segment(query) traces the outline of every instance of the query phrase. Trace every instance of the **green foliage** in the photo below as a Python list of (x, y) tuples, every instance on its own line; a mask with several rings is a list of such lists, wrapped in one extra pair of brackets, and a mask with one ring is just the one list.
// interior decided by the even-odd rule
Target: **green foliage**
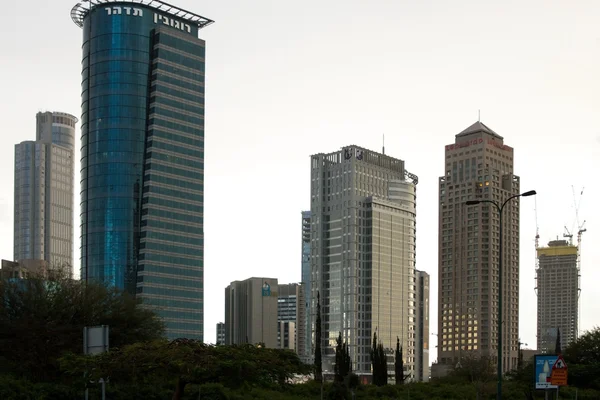
[(315, 343), (314, 366), (314, 376), (316, 381), (322, 381), (322, 359), (321, 348), (322, 336), (321, 317), (320, 294), (317, 290), (317, 311), (315, 333)]
[(373, 345), (371, 351), (372, 373), (372, 379), (374, 385), (381, 386), (387, 385), (388, 376), (387, 365), (387, 358), (382, 343), (377, 343), (377, 335), (375, 331), (373, 339)]
[(55, 383), (33, 383), (25, 380), (21, 380), (8, 376), (0, 376), (0, 399), (5, 400), (10, 400), (33, 399), (40, 400), (61, 399), (68, 400), (75, 399), (79, 400), (82, 397), (73, 389), (66, 385)]
[(204, 384), (197, 387), (193, 388), (194, 390), (189, 391), (191, 395), (190, 398), (200, 398), (204, 400), (228, 400), (230, 397), (228, 391), (222, 384), (218, 383), (210, 383), (208, 384)]
[[(271, 388), (255, 387), (233, 389), (217, 383), (212, 383), (201, 385), (189, 385), (182, 396), (182, 400), (193, 400), (200, 399), (237, 400), (287, 400), (320, 399), (321, 384), (314, 381), (303, 384)], [(477, 399), (476, 389), (470, 383), (444, 383), (436, 381), (428, 383), (407, 383), (403, 385), (388, 385), (379, 387), (374, 385), (360, 385), (355, 392), (355, 400), (377, 399), (444, 400), (452, 400)], [(37, 399), (46, 400), (80, 400), (83, 396), (83, 392), (58, 383), (33, 384), (29, 382), (0, 376), (0, 399), (5, 400)], [(111, 381), (106, 387), (108, 400), (161, 400), (171, 398), (173, 392), (172, 387), (167, 388), (164, 383), (151, 381), (143, 384), (128, 383), (124, 384)], [(575, 399), (576, 390), (578, 400), (596, 400), (600, 398), (600, 391), (589, 389), (578, 389), (571, 387), (562, 387), (560, 391), (560, 399)], [(324, 384), (324, 397), (331, 399), (353, 399), (352, 394), (343, 384)], [(506, 380), (503, 389), (503, 400), (520, 400), (527, 399), (513, 380)], [(99, 386), (97, 385), (90, 389), (90, 400), (99, 399)], [(544, 399), (543, 391), (533, 392), (531, 399)], [(494, 393), (479, 398), (488, 400), (495, 399)]]
[(586, 332), (566, 348), (563, 355), (568, 368), (568, 379), (569, 385), (573, 385), (582, 388), (587, 388), (600, 389), (600, 328), (597, 327), (592, 330)]
[(407, 374), (404, 374), (403, 354), (403, 350), (400, 344), (399, 337), (397, 337), (397, 344), (395, 352), (395, 362), (394, 367), (395, 371), (395, 382), (397, 386), (404, 383), (406, 379), (411, 375)]
[(351, 372), (351, 361), (347, 344), (344, 342), (342, 342), (342, 335), (340, 331), (337, 341), (335, 356), (334, 373), (336, 382), (343, 382), (348, 376)]
[[(62, 368), (71, 378), (74, 385), (82, 389), (88, 380), (97, 380), (101, 377), (110, 377), (111, 384), (124, 385), (129, 383), (149, 385), (159, 383), (173, 385), (174, 398), (182, 398), (187, 384), (219, 384), (232, 389), (247, 390), (256, 387), (270, 388), (287, 386), (290, 378), (297, 374), (309, 374), (311, 367), (303, 364), (293, 351), (264, 348), (246, 344), (238, 346), (212, 346), (194, 340), (178, 339), (170, 342), (159, 340), (147, 343), (138, 343), (95, 356), (88, 356), (76, 354), (68, 354), (60, 359)], [(88, 376), (83, 377), (87, 370)]]
[(54, 381), (60, 376), (57, 359), (65, 352), (83, 352), (83, 330), (85, 326), (110, 325), (110, 344), (117, 347), (133, 343), (162, 337), (163, 325), (152, 311), (141, 308), (136, 300), (126, 293), (97, 284), (86, 284), (82, 282), (55, 276), (50, 279), (32, 278), (15, 282), (0, 280), (0, 326), (0, 373), (8, 373), (37, 382), (46, 381)]

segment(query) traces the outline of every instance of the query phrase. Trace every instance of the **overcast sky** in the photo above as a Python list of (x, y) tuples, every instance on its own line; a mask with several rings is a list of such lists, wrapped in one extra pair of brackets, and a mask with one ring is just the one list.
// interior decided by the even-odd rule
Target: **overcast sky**
[[(309, 155), (334, 151), (350, 143), (380, 151), (384, 132), (387, 154), (405, 160), (407, 169), (418, 175), (417, 267), (432, 274), (430, 331), (437, 334), (437, 180), (444, 172), (444, 146), (454, 142), (454, 135), (475, 122), (480, 108), (482, 121), (501, 135), (515, 150), (515, 173), (520, 176), (523, 191), (536, 189), (541, 244), (576, 227), (572, 186), (578, 195), (585, 186), (579, 216), (587, 221), (582, 248), (581, 329), (600, 325), (600, 259), (598, 219), (600, 135), (600, 26), (600, 1), (457, 1), (260, 0), (170, 0), (178, 5), (217, 21), (199, 34), (207, 41), (206, 90), (205, 215), (205, 341), (215, 342), (215, 324), (224, 319), (224, 289), (230, 281), (256, 276), (274, 277), (283, 283), (300, 281), (301, 211), (310, 205)], [(3, 21), (0, 25), (0, 125), (2, 129), (0, 192), (0, 257), (12, 260), (14, 143), (35, 138), (35, 114), (39, 111), (61, 111), (80, 116), (80, 70), (82, 31), (69, 18), (74, 0), (3, 2)], [(535, 247), (535, 198), (522, 199), (521, 231), (520, 337), (533, 349), (536, 344)], [(79, 270), (79, 154), (76, 155), (75, 260)], [(436, 360), (436, 338), (432, 336), (431, 362)]]

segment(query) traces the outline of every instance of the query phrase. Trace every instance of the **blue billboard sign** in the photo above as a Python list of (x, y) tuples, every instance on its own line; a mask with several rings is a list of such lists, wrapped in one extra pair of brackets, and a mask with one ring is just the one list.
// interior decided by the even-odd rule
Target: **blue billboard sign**
[(270, 297), (271, 295), (271, 289), (269, 284), (265, 281), (262, 288), (262, 296), (265, 297)]
[(535, 355), (534, 364), (535, 362), (535, 372), (534, 376), (536, 389), (555, 389), (559, 387), (551, 384), (551, 379), (552, 369), (558, 359), (558, 355)]

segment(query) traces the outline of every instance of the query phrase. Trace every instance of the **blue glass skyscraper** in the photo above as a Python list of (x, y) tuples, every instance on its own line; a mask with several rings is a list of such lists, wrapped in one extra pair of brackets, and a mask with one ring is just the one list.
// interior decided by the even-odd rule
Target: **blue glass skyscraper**
[(103, 281), (136, 294), (148, 306), (156, 310), (166, 323), (168, 337), (203, 338), (203, 199), (205, 42), (198, 38), (198, 30), (214, 21), (159, 1), (110, 1), (78, 3), (70, 13), (74, 22), (83, 29), (81, 148), (81, 276), (83, 280)]

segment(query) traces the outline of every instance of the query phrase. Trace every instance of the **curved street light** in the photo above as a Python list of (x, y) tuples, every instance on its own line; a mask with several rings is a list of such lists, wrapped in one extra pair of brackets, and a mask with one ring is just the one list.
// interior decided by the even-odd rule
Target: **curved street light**
[(520, 197), (526, 197), (536, 195), (536, 190), (531, 190), (526, 192), (512, 196), (505, 200), (501, 205), (497, 202), (493, 200), (481, 199), (483, 200), (470, 200), (466, 201), (466, 205), (476, 205), (482, 203), (490, 203), (496, 206), (499, 216), (499, 260), (498, 264), (499, 276), (499, 287), (498, 310), (498, 349), (497, 372), (498, 376), (497, 391), (497, 399), (502, 400), (502, 361), (503, 357), (502, 346), (502, 293), (503, 286), (502, 271), (503, 230), (502, 225), (502, 213), (507, 203), (511, 200)]

